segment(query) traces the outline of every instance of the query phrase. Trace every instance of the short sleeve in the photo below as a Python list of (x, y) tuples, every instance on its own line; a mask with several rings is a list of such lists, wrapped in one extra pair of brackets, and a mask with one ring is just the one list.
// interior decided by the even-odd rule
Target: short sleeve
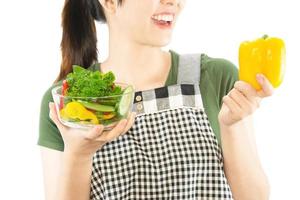
[(238, 79), (238, 70), (236, 66), (230, 61), (225, 59), (219, 59), (215, 59), (219, 66), (216, 70), (215, 68), (215, 74), (218, 80), (214, 83), (217, 83), (213, 86), (217, 89), (216, 90), (218, 98), (219, 105), (220, 109), (222, 105), (222, 100), (224, 96), (225, 96), (231, 91), (234, 86), (235, 83)]
[(235, 83), (238, 79), (238, 69), (233, 63), (228, 60), (221, 58), (213, 58), (203, 54), (201, 56), (201, 68), (200, 85), (200, 89), (204, 106), (206, 112), (213, 130), (220, 144), (221, 144), (220, 130), (219, 125), (218, 118), (218, 114), (221, 108), (222, 104), (222, 100), (224, 96), (228, 94), (231, 89), (233, 88)]
[(58, 129), (52, 120), (50, 119), (49, 114), (49, 102), (53, 102), (51, 91), (58, 83), (51, 87), (46, 91), (42, 97), (41, 102), (40, 109), (39, 124), (39, 128), (38, 145), (52, 149), (60, 151), (64, 151), (64, 143), (60, 133)]

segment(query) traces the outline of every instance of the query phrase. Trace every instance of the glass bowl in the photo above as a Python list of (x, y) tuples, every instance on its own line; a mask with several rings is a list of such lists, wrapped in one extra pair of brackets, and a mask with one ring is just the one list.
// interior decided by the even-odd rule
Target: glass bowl
[(62, 95), (62, 85), (58, 86), (52, 89), (52, 94), (54, 102), (58, 115), (59, 119), (61, 123), (69, 127), (74, 128), (81, 128), (86, 129), (94, 127), (96, 125), (100, 124), (104, 125), (104, 130), (110, 130), (122, 119), (126, 118), (132, 109), (134, 97), (134, 90), (132, 86), (124, 83), (115, 83), (116, 86), (120, 86), (122, 90), (122, 94), (118, 95), (97, 97), (76, 97), (66, 96)]

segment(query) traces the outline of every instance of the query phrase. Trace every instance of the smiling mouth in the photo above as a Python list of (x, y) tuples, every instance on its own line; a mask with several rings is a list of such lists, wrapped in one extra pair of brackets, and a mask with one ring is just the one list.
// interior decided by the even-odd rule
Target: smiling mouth
[(161, 27), (162, 28), (167, 28), (171, 27), (172, 24), (174, 20), (174, 15), (172, 14), (160, 14), (156, 15), (153, 15), (151, 18), (155, 24)]

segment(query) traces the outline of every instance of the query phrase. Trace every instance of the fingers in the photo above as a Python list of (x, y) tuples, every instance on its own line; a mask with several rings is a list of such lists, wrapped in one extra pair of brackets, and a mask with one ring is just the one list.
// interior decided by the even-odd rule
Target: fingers
[(119, 136), (125, 129), (127, 123), (127, 119), (122, 119), (122, 120), (118, 122), (118, 123), (112, 130), (108, 131), (104, 131), (104, 132), (101, 136), (96, 139), (98, 141), (108, 142), (111, 141)]
[(62, 124), (59, 120), (57, 112), (55, 106), (53, 102), (49, 102), (49, 116), (50, 118), (55, 124), (61, 133), (65, 132), (68, 128)]
[(128, 121), (128, 124), (127, 122), (124, 132), (120, 135), (124, 135), (132, 126), (135, 120), (136, 114), (136, 112), (134, 112), (130, 114)]
[(231, 117), (234, 121), (241, 120), (247, 116), (248, 116), (254, 113), (257, 108), (259, 108), (260, 102), (262, 98), (262, 97), (258, 95), (258, 93), (255, 88), (254, 88), (249, 84), (243, 81), (237, 81), (235, 84), (233, 89), (223, 98), (223, 102), (227, 107), (231, 113)]
[[(135, 119), (136, 113), (134, 112), (130, 113), (129, 117), (127, 119), (123, 119), (117, 123), (117, 125), (110, 131), (104, 131), (104, 127), (103, 125), (99, 125), (94, 127), (83, 136), (87, 140), (94, 140), (103, 142), (107, 142), (111, 141), (121, 135), (123, 135), (129, 130), (133, 123)], [(57, 112), (55, 106), (53, 102), (49, 102), (49, 116), (51, 119), (55, 124), (61, 133), (63, 133), (69, 128), (63, 125), (59, 120)]]
[(249, 84), (243, 81), (238, 81), (234, 84), (234, 88), (238, 90), (244, 94), (242, 95), (245, 95), (248, 99), (252, 99), (256, 97), (257, 95), (257, 91)]
[(262, 89), (260, 91), (256, 91), (251, 85), (243, 81), (237, 81), (234, 86), (235, 90), (236, 89), (243, 93), (242, 94), (246, 96), (249, 101), (255, 103), (256, 107), (259, 107), (259, 102), (260, 104), (261, 99), (272, 95), (274, 93), (274, 89), (272, 85), (268, 79), (262, 74), (257, 74), (257, 80), (261, 86)]
[(228, 108), (233, 115), (234, 113), (234, 116), (238, 114), (238, 113), (242, 113), (242, 109), (241, 108), (231, 97), (227, 95), (228, 96), (224, 96), (223, 98), (223, 102)]
[(259, 106), (259, 103), (255, 101), (255, 99), (254, 98), (250, 99), (247, 99), (247, 97), (243, 95), (244, 94), (235, 88), (231, 90), (229, 94), (228, 94), (235, 103), (239, 106), (241, 111), (242, 111), (239, 115), (243, 116), (252, 114)]
[(95, 140), (103, 134), (104, 126), (102, 125), (98, 125), (94, 127), (85, 135), (85, 139), (90, 140)]
[(274, 93), (274, 89), (272, 85), (268, 79), (262, 74), (257, 74), (256, 79), (257, 77), (257, 80), (261, 86), (262, 88), (262, 90), (258, 91), (258, 96), (262, 97), (262, 98), (270, 96)]
[(135, 112), (131, 113), (130, 113), (129, 117), (126, 119), (121, 120), (117, 125), (117, 126), (112, 129), (111, 131), (104, 131), (104, 133), (96, 138), (97, 141), (108, 142), (113, 140), (118, 137), (127, 133), (127, 132), (132, 126), (134, 122), (136, 114)]
[(252, 105), (253, 103), (255, 107), (259, 107), (260, 101), (261, 101), (261, 97), (258, 97), (258, 94), (256, 90), (249, 84), (243, 81), (237, 81), (234, 86), (235, 90), (236, 89), (244, 95), (249, 102), (251, 102)]

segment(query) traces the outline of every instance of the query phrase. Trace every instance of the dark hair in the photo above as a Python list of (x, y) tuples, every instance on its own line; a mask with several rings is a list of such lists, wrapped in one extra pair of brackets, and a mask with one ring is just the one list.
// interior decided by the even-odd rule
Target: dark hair
[[(95, 23), (95, 20), (101, 22), (106, 23), (106, 18), (104, 12), (99, 0), (66, 0), (64, 6), (62, 13), (62, 38), (61, 43), (62, 61), (60, 71), (58, 76), (55, 81), (55, 83), (65, 78), (67, 74), (72, 71), (72, 65), (79, 65), (86, 68), (98, 61), (97, 39)], [(122, 4), (122, 0), (118, 0), (118, 4)]]

